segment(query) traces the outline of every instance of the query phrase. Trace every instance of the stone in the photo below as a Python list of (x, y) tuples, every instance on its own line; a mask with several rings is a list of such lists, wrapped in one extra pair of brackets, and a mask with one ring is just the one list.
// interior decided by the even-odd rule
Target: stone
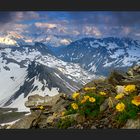
[(63, 119), (69, 118), (74, 120), (79, 123), (83, 123), (85, 120), (85, 116), (81, 115), (77, 113), (75, 114), (68, 115), (60, 118)]
[(140, 66), (138, 65), (137, 65), (133, 67), (133, 70), (139, 73), (140, 71)]
[(27, 116), (26, 116), (15, 123), (9, 128), (11, 129), (28, 129), (32, 127), (34, 121), (37, 120), (40, 115), (40, 112), (36, 113), (33, 113)]
[(117, 94), (122, 93), (124, 93), (125, 92), (124, 87), (125, 86), (117, 85), (116, 88), (116, 92)]
[(46, 123), (53, 123), (53, 122), (56, 117), (57, 116), (51, 115), (53, 116), (49, 116), (47, 119)]
[(106, 110), (108, 107), (108, 103), (109, 99), (105, 99), (105, 100), (100, 106), (100, 110), (101, 112)]
[(92, 124), (91, 129), (95, 129), (97, 128), (93, 125)]
[(139, 118), (135, 120), (129, 119), (128, 119), (126, 123), (122, 128), (123, 129), (140, 129), (140, 118)]
[(61, 112), (67, 110), (65, 109), (69, 104), (70, 102), (67, 100), (62, 99), (58, 100), (58, 102), (54, 105), (52, 107), (52, 112)]
[(31, 108), (31, 107), (35, 107), (40, 105), (47, 106), (51, 106), (55, 105), (60, 98), (61, 94), (60, 94), (53, 96), (47, 96), (43, 97), (36, 94), (37, 95), (33, 95), (28, 97), (28, 101), (25, 102), (25, 106)]
[(130, 70), (126, 73), (130, 76), (134, 76), (133, 73), (134, 72)]

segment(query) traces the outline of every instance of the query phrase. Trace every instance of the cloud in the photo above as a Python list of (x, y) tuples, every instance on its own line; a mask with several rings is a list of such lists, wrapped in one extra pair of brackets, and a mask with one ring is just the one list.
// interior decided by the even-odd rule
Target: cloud
[(0, 24), (2, 25), (3, 23), (3, 25), (9, 22), (10, 21), (12, 21), (14, 16), (15, 16), (15, 13), (9, 12), (0, 12)]
[(131, 31), (130, 27), (124, 27), (122, 31), (123, 34), (124, 32), (124, 35), (127, 35), (132, 32)]
[(78, 24), (78, 23), (81, 24), (93, 24), (100, 25), (98, 24), (103, 25), (101, 24), (107, 25), (111, 25), (116, 26), (114, 25), (123, 26), (129, 26), (136, 25), (140, 24), (140, 13), (139, 11), (135, 12), (134, 11), (124, 12), (117, 12), (113, 11), (115, 12), (108, 11), (104, 12), (102, 11), (90, 12), (86, 11), (88, 12), (68, 12), (68, 13), (70, 17), (72, 21), (73, 19), (73, 23)]
[(35, 26), (39, 28), (43, 28), (52, 29), (57, 27), (57, 25), (56, 24), (46, 23), (37, 22), (36, 21)]
[(83, 33), (86, 35), (92, 35), (98, 37), (102, 35), (102, 34), (97, 27), (93, 26), (85, 26), (83, 30)]
[(60, 42), (61, 44), (66, 45), (70, 44), (71, 41), (67, 39), (61, 39)]
[(32, 20), (32, 19), (36, 20), (40, 18), (39, 14), (36, 12), (31, 11), (27, 12), (26, 11), (22, 12), (16, 12), (15, 15), (15, 20), (19, 21), (26, 20)]
[(91, 36), (98, 37), (117, 36), (121, 37), (122, 36), (129, 36), (135, 38), (135, 37), (139, 38), (140, 28), (140, 12), (122, 12), (100, 11), (96, 11), (78, 12), (80, 11), (74, 12), (60, 12), (56, 11), (52, 12), (48, 11), (36, 11), (22, 11), (20, 12), (0, 12), (0, 32), (13, 31), (15, 31), (19, 33), (28, 35), (29, 34), (38, 33), (38, 34), (43, 32), (47, 34), (47, 35), (64, 36), (74, 38), (82, 36), (82, 37)]

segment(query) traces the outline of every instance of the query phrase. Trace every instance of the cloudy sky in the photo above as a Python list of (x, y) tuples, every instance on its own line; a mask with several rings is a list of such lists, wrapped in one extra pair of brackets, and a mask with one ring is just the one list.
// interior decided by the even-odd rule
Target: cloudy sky
[(76, 37), (74, 38), (79, 37), (90, 36), (99, 38), (100, 37), (106, 37), (110, 36), (121, 37), (129, 37), (140, 40), (140, 12), (114, 12), (108, 11), (81, 12), (71, 12), (49, 11), (33, 11), (27, 12), (0, 12), (0, 33), (4, 32), (15, 31), (21, 34), (25, 35), (39, 32), (43, 32), (47, 34), (62, 36)]

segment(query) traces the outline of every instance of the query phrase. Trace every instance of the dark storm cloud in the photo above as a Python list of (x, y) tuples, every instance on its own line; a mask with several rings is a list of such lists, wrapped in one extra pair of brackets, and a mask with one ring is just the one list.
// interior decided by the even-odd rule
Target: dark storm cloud
[(131, 12), (133, 11), (129, 12), (103, 12), (99, 11), (97, 12), (70, 12), (68, 13), (70, 18), (73, 19), (75, 24), (97, 24), (95, 25), (102, 24), (109, 25), (114, 26), (112, 25), (117, 26), (130, 26), (139, 25), (140, 23), (140, 14), (139, 10), (138, 12)]
[(15, 13), (9, 12), (0, 12), (0, 24), (3, 25), (10, 22), (14, 19)]
[(140, 12), (117, 12), (112, 14), (114, 19), (116, 18), (117, 20), (117, 24), (120, 25), (128, 26), (139, 25), (140, 23)]

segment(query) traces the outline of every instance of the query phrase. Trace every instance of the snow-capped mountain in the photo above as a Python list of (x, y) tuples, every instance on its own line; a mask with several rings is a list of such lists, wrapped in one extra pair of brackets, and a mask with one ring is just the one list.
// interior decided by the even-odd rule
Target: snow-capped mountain
[[(84, 38), (71, 43), (68, 45), (55, 48), (45, 45), (48, 43), (34, 42), (32, 44), (24, 43), (19, 43), (20, 41), (13, 45), (8, 45), (2, 44), (5, 46), (0, 48), (0, 97), (0, 106), (11, 107), (17, 107), (21, 110), (26, 110), (24, 103), (30, 95), (38, 94), (41, 95), (47, 95), (52, 96), (61, 92), (69, 94), (75, 91), (80, 88), (85, 84), (100, 76), (106, 76), (112, 69), (116, 68), (121, 69), (125, 69), (137, 63), (140, 63), (140, 42), (127, 38), (115, 38), (111, 37), (109, 38), (98, 39), (92, 38)], [(21, 40), (25, 41), (24, 37), (13, 35), (8, 38), (15, 40), (21, 39)]]
[(112, 70), (115, 68), (121, 69), (125, 69), (137, 63), (140, 63), (140, 42), (129, 38), (119, 38), (110, 37), (101, 39), (90, 38), (86, 38), (73, 42), (69, 45), (65, 47), (61, 47), (60, 49), (56, 49), (54, 50), (55, 54), (58, 58), (63, 60), (67, 62), (71, 62), (80, 64), (81, 67), (92, 73), (102, 75), (106, 75)]
[(28, 42), (27, 43), (25, 37), (15, 32), (9, 32), (7, 33), (1, 33), (0, 36), (0, 48), (10, 47), (9, 46), (11, 47), (12, 46), (20, 47), (22, 45), (26, 45)]
[(95, 77), (88, 72), (87, 72), (83, 69), (77, 64), (66, 62), (63, 61), (55, 57), (50, 49), (45, 45), (41, 43), (36, 43), (33, 45), (23, 45), (19, 47), (11, 47), (1, 48), (0, 51), (0, 90), (0, 106), (3, 107), (3, 106), (10, 107), (17, 107), (21, 110), (25, 110), (24, 102), (27, 100), (28, 96), (35, 94), (46, 95), (52, 96), (61, 92), (69, 94), (75, 91), (91, 80), (91, 79)]

